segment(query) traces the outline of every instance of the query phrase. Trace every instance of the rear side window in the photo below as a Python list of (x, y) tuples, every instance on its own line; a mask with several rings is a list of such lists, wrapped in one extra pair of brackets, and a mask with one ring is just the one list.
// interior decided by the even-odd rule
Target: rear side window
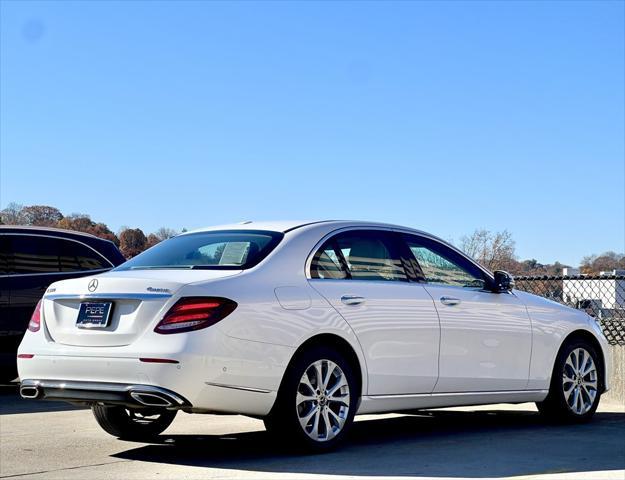
[(79, 243), (67, 240), (59, 239), (60, 249), (60, 259), (61, 271), (93, 270), (111, 268), (111, 264), (95, 251), (88, 247)]
[(159, 269), (169, 268), (212, 269), (247, 269), (257, 264), (268, 255), (283, 238), (283, 234), (278, 232), (258, 231), (222, 231), (202, 232), (177, 236), (158, 244), (121, 265), (117, 270)]
[(324, 244), (316, 254), (311, 265), (311, 277), (324, 279), (331, 278), (350, 278), (354, 280), (385, 281), (404, 281), (408, 280), (392, 236), (382, 231), (373, 231), (357, 230), (339, 234)]
[(325, 243), (316, 253), (311, 264), (311, 274), (312, 278), (325, 279), (344, 279), (348, 278), (348, 274), (347, 270), (342, 263), (342, 259), (339, 258), (340, 253), (337, 253), (338, 250), (334, 240)]
[(70, 272), (110, 268), (110, 266), (99, 254), (83, 244), (69, 240), (44, 236), (30, 235), (11, 235), (11, 244), (10, 248), (12, 252), (10, 269), (13, 273), (24, 274)]

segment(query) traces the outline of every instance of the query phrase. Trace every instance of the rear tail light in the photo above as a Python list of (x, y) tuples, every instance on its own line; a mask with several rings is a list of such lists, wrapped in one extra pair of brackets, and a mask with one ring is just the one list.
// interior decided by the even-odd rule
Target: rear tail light
[(155, 333), (166, 334), (170, 334), (202, 329), (213, 325), (221, 320), (231, 313), (237, 307), (237, 303), (229, 299), (218, 297), (187, 297), (179, 300), (167, 313), (154, 329)]
[(39, 300), (31, 317), (30, 321), (28, 325), (28, 331), (35, 332), (39, 331), (41, 323), (41, 308), (42, 300)]

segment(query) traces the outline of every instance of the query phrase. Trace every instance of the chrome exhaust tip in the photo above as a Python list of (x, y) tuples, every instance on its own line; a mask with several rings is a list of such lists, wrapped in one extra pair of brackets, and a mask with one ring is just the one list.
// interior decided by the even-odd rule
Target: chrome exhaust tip
[(20, 394), (22, 398), (29, 399), (35, 399), (39, 397), (41, 392), (38, 386), (28, 385), (24, 385), (20, 387)]
[(135, 392), (130, 392), (130, 396), (139, 403), (145, 406), (156, 407), (169, 407), (173, 406), (173, 402), (166, 396), (162, 394), (158, 393), (153, 393), (141, 392), (133, 391)]

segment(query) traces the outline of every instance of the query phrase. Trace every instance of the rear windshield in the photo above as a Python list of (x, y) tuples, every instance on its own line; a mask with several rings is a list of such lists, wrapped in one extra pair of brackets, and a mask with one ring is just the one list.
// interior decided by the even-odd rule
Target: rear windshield
[(204, 232), (182, 235), (163, 241), (121, 265), (115, 270), (168, 269), (245, 269), (250, 268), (257, 264), (273, 250), (283, 237), (283, 233), (264, 231), (220, 231)]

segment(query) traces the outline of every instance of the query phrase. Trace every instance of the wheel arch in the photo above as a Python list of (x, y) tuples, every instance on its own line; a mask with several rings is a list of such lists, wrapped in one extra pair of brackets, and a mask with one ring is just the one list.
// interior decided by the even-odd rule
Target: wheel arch
[(561, 343), (554, 360), (554, 368), (555, 366), (555, 362), (563, 348), (568, 344), (575, 341), (583, 341), (587, 342), (596, 350), (599, 357), (601, 375), (600, 376), (600, 390), (601, 392), (605, 391), (606, 385), (608, 384), (606, 376), (608, 375), (606, 367), (606, 361), (604, 349), (603, 349), (601, 344), (594, 334), (587, 330), (581, 329), (570, 332)]
[[(358, 397), (361, 398), (366, 388), (367, 379), (364, 359), (360, 358), (355, 347), (345, 338), (335, 333), (329, 333), (318, 333), (305, 340), (296, 350), (292, 356), (287, 366), (287, 371), (302, 353), (316, 346), (332, 347), (345, 356), (356, 376), (358, 383)], [(282, 388), (282, 384), (284, 380), (284, 375), (279, 387)]]

